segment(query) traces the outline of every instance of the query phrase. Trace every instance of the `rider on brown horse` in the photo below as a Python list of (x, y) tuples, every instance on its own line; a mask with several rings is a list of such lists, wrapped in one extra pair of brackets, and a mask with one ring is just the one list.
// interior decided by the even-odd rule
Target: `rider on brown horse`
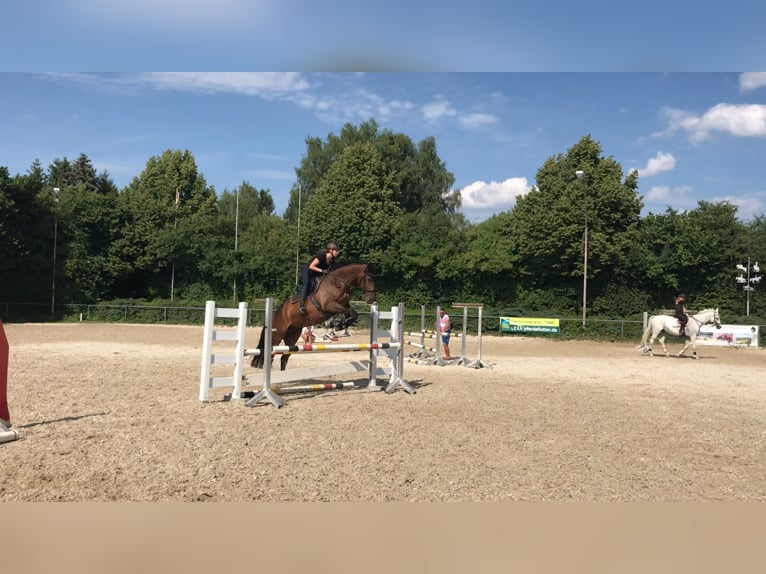
[(338, 245), (334, 242), (328, 242), (325, 248), (317, 251), (313, 259), (306, 265), (302, 269), (302, 283), (300, 313), (306, 316), (306, 301), (310, 295), (314, 284), (314, 278), (318, 277), (327, 273), (338, 254)]
[[(338, 314), (353, 316), (357, 314), (350, 305), (351, 290), (355, 288), (361, 289), (364, 301), (371, 305), (377, 301), (374, 275), (370, 272), (368, 263), (355, 262), (333, 266), (326, 276), (320, 280), (318, 290), (309, 296), (312, 303), (304, 313), (299, 312), (298, 307), (300, 300), (296, 297), (289, 297), (273, 312), (271, 334), (272, 344), (278, 344), (282, 340), (286, 346), (294, 345), (299, 338), (303, 327), (319, 324)], [(258, 347), (259, 353), (254, 355), (250, 365), (256, 368), (262, 368), (264, 364), (265, 335), (267, 330), (264, 327), (261, 331)], [(281, 356), (281, 370), (285, 370), (290, 354), (286, 353)]]

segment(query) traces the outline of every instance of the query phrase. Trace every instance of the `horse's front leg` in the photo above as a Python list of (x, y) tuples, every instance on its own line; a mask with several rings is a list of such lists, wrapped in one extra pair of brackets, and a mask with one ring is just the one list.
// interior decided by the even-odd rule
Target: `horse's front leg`
[(696, 336), (691, 342), (693, 354), (693, 359), (698, 360), (699, 358), (696, 348)]
[(677, 357), (679, 357), (679, 358), (683, 356), (689, 346), (689, 341), (685, 339), (685, 343), (683, 348), (682, 349), (678, 354)]

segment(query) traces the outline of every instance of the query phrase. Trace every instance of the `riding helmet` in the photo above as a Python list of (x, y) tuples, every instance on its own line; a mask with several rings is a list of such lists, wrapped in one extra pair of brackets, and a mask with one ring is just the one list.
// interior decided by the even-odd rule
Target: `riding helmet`
[(338, 250), (338, 247), (336, 243), (334, 242), (328, 242), (326, 246), (326, 249), (329, 250)]

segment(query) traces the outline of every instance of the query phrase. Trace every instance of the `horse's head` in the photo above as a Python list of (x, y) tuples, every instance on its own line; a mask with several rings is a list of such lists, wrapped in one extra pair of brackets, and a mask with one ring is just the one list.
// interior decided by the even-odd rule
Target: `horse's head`
[(713, 319), (715, 326), (717, 329), (721, 329), (722, 325), (720, 319), (719, 312), (718, 308), (715, 308), (714, 311)]
[(376, 302), (377, 298), (374, 276), (370, 272), (368, 266), (366, 266), (359, 278), (358, 285), (361, 288), (366, 304), (372, 304)]

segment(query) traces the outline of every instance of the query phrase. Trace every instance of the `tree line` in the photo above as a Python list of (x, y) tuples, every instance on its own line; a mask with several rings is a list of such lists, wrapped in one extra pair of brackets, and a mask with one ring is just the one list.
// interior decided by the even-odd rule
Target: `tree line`
[[(414, 143), (407, 135), (381, 129), (373, 119), (358, 125), (346, 124), (338, 134), (308, 138), (284, 214), (276, 214), (271, 192), (246, 182), (219, 193), (204, 179), (190, 150), (168, 150), (148, 160), (143, 171), (119, 190), (107, 172), (97, 173), (87, 155), (54, 160), (46, 169), (35, 159), (26, 173), (12, 175), (0, 164), (0, 303), (47, 303), (54, 296), (57, 304), (120, 301), (175, 301), (193, 303), (286, 297), (296, 287), (298, 267), (329, 239), (341, 244), (341, 260), (366, 260), (376, 269), (380, 304), (447, 305), (451, 302), (481, 302), (500, 313), (578, 316), (583, 288), (584, 216), (588, 220), (587, 313), (615, 319), (670, 306), (676, 293), (686, 291), (692, 308), (718, 306), (727, 321), (745, 314), (745, 292), (736, 281), (735, 265), (747, 260), (766, 261), (766, 219), (761, 215), (746, 223), (737, 219), (737, 207), (727, 202), (698, 202), (696, 209), (641, 215), (643, 205), (636, 171), (628, 173), (588, 134), (563, 153), (545, 159), (536, 174), (536, 185), (511, 208), (479, 223), (469, 223), (461, 212), (460, 190), (453, 190), (454, 178), (438, 155), (433, 137)], [(751, 316), (760, 313), (765, 300), (758, 286), (750, 293)]]

